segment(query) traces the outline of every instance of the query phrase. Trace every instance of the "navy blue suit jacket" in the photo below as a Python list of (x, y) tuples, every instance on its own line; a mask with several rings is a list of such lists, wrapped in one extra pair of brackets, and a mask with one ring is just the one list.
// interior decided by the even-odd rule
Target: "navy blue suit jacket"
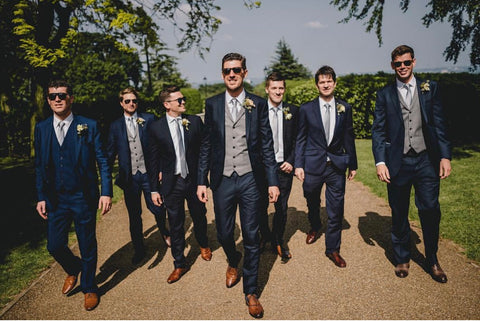
[[(336, 106), (332, 111), (335, 115), (336, 119), (333, 137), (330, 144), (327, 147), (327, 143), (320, 110), (319, 100), (318, 97), (313, 100), (302, 105), (299, 112), (299, 120), (296, 147), (295, 167), (304, 169), (305, 173), (319, 175), (323, 173), (326, 167), (327, 155), (334, 165), (344, 172), (348, 168), (351, 170), (357, 170), (357, 160), (353, 129), (352, 110), (351, 106), (343, 100), (335, 99)], [(343, 105), (345, 110), (339, 111), (339, 105)]]
[[(175, 182), (175, 173), (176, 157), (174, 145), (167, 121), (167, 117), (165, 116), (151, 124), (149, 131), (150, 141), (149, 166), (148, 171), (152, 192), (156, 191), (165, 196), (169, 194), (174, 186)], [(204, 132), (204, 126), (200, 116), (183, 114), (182, 119), (188, 120), (189, 124), (183, 126), (184, 135), (185, 154), (190, 178), (192, 186), (197, 186), (197, 180), (198, 162), (200, 146)], [(159, 185), (158, 176), (159, 172), (162, 172), (162, 181)]]
[[(126, 129), (125, 117), (123, 116), (113, 122), (110, 127), (107, 147), (107, 151), (109, 164), (113, 169), (113, 164), (117, 155), (118, 155), (118, 159), (119, 171), (115, 183), (123, 189), (131, 183), (132, 176), (131, 153), (129, 146), (127, 128)], [(148, 127), (155, 119), (155, 115), (148, 113), (137, 113), (138, 119), (142, 119), (144, 120), (143, 124), (137, 122), (138, 126), (139, 134), (145, 161), (147, 163), (148, 155)]]
[[(265, 99), (246, 92), (246, 98), (251, 99), (254, 103), (255, 107), (245, 111), (246, 131), (247, 146), (252, 169), (258, 188), (265, 186), (265, 177), (269, 186), (278, 186), (277, 166), (274, 154), (272, 134), (270, 127), (268, 115), (268, 107)], [(205, 136), (201, 144), (198, 174), (198, 185), (208, 185), (207, 175), (210, 170), (211, 189), (214, 190), (219, 186), (223, 176), (225, 155), (225, 92), (206, 99), (205, 112)]]
[[(400, 168), (402, 157), (404, 150), (404, 139), (405, 131), (403, 118), (396, 84), (395, 82), (378, 91), (372, 128), (372, 148), (375, 160), (375, 163), (381, 162), (385, 162), (391, 177), (395, 177)], [(418, 95), (421, 109), (422, 123), (422, 129), (425, 140), (427, 151), (431, 162), (438, 173), (441, 158), (451, 159), (451, 146), (446, 133), (446, 126), (437, 83), (433, 81), (429, 81), (429, 90), (422, 90), (421, 84), (425, 82), (420, 79), (416, 79)]]
[(298, 117), (299, 107), (283, 102), (284, 112), (287, 107), (289, 109), (288, 113), (292, 114), (290, 119), (286, 119), (286, 112), (282, 113), (283, 115), (283, 129), (284, 157), (284, 161), (289, 163), (295, 167), (295, 154), (296, 140), (298, 124)]
[[(76, 138), (74, 147), (76, 164), (75, 170), (79, 178), (81, 184), (80, 188), (83, 192), (86, 200), (92, 208), (98, 206), (99, 190), (96, 164), (97, 162), (101, 180), (101, 196), (112, 196), (112, 185), (111, 172), (107, 160), (106, 154), (102, 146), (100, 135), (96, 121), (81, 116), (75, 115), (70, 125), (71, 129), (77, 131), (77, 125), (87, 125), (86, 131), (82, 134), (75, 133)], [(45, 120), (36, 124), (34, 134), (36, 184), (38, 201), (46, 201), (46, 205), (47, 211), (55, 210), (58, 202), (55, 187), (55, 174), (52, 159), (51, 161), (52, 149), (52, 139), (56, 139), (56, 135), (53, 127), (53, 115)]]

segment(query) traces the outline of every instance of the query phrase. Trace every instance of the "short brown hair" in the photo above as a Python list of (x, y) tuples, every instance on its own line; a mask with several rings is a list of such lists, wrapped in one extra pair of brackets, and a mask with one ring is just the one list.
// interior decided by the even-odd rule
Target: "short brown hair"
[(168, 98), (172, 93), (180, 91), (180, 87), (179, 87), (175, 85), (168, 85), (163, 88), (159, 95), (159, 100), (162, 105)]
[(223, 72), (223, 67), (225, 62), (228, 61), (237, 60), (241, 61), (242, 67), (245, 71), (247, 69), (246, 64), (246, 58), (242, 55), (238, 53), (227, 53), (222, 59), (222, 65), (221, 67)]
[(406, 45), (400, 45), (393, 50), (391, 54), (391, 61), (393, 62), (396, 57), (408, 53), (410, 53), (413, 60), (414, 56), (414, 49)]
[(267, 76), (265, 86), (268, 87), (271, 81), (283, 81), (283, 85), (286, 86), (285, 79), (279, 72), (272, 72)]
[(127, 94), (134, 94), (138, 99), (138, 92), (132, 87), (127, 87), (119, 92), (119, 101), (122, 102), (123, 100), (123, 96)]
[(329, 66), (325, 65), (318, 69), (315, 75), (315, 84), (317, 84), (319, 79), (319, 76), (322, 75), (331, 75), (332, 78), (335, 83), (336, 81), (336, 74), (333, 68)]
[(70, 84), (66, 81), (61, 79), (56, 79), (50, 81), (46, 90), (46, 94), (48, 95), (48, 92), (49, 88), (53, 88), (66, 87), (67, 89), (67, 93), (69, 96), (73, 96), (73, 89)]

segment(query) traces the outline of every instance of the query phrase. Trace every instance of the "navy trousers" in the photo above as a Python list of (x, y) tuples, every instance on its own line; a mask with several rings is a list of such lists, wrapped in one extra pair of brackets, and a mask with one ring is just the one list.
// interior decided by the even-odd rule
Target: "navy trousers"
[(401, 167), (398, 175), (391, 179), (391, 183), (387, 185), (389, 202), (392, 212), (392, 229), (391, 234), (393, 246), (394, 258), (397, 264), (405, 263), (409, 262), (411, 253), (410, 246), (410, 236), (411, 232), (408, 217), (411, 189), (413, 185), (415, 192), (415, 203), (418, 209), (424, 240), (426, 261), (429, 266), (438, 263), (437, 257), (439, 233), (439, 227), (441, 215), (440, 207), (438, 199), (439, 194), (440, 182), (439, 175), (435, 171), (430, 161), (426, 152), (424, 152), (415, 157), (403, 157)]
[(231, 267), (237, 267), (241, 258), (241, 254), (236, 249), (234, 234), (237, 206), (239, 207), (240, 219), (244, 250), (243, 279), (243, 289), (245, 294), (252, 294), (256, 292), (257, 288), (259, 260), (260, 255), (259, 246), (259, 226), (260, 192), (252, 172), (239, 177), (235, 172), (231, 177), (223, 177), (219, 187), (213, 193), (215, 216), (218, 240), (222, 247), (227, 257), (228, 262)]
[(306, 173), (303, 185), (304, 195), (307, 201), (308, 213), (308, 218), (312, 229), (317, 231), (321, 228), (320, 211), (321, 198), (320, 197), (322, 188), (325, 183), (326, 186), (325, 194), (326, 206), (326, 210), (328, 218), (326, 233), (325, 234), (326, 254), (340, 251), (342, 224), (344, 213), (344, 201), (346, 177), (344, 172), (340, 170), (331, 164), (328, 164), (322, 175), (314, 175)]

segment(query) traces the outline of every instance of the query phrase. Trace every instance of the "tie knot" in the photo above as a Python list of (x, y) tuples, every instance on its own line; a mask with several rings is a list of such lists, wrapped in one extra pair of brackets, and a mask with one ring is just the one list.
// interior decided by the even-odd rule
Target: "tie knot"
[(328, 111), (331, 106), (330, 105), (330, 104), (326, 103), (325, 105), (324, 103), (324, 106)]
[(63, 129), (64, 125), (65, 127), (65, 122), (64, 121), (60, 121), (58, 124), (58, 127), (61, 129)]
[(182, 123), (182, 117), (176, 117), (175, 119), (178, 123)]
[(276, 115), (278, 113), (279, 109), (278, 107), (272, 107), (271, 109)]
[(231, 104), (234, 106), (236, 106), (238, 102), (239, 101), (235, 98), (232, 98), (231, 100)]

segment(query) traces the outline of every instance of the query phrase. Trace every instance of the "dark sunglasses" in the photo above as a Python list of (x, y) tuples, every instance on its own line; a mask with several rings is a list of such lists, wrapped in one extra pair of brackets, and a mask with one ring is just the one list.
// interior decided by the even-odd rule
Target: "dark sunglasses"
[(57, 97), (61, 100), (65, 100), (68, 95), (67, 93), (49, 93), (48, 95), (48, 99), (52, 101), (56, 100), (56, 96)]
[(186, 102), (187, 98), (185, 97), (181, 97), (173, 100), (169, 100), (165, 101), (168, 102), (177, 101), (180, 106), (183, 103), (181, 102)]
[(240, 74), (242, 72), (243, 68), (241, 67), (235, 67), (233, 68), (225, 68), (222, 70), (224, 75), (229, 75), (232, 69), (235, 74)]
[(129, 102), (134, 102), (132, 103), (137, 104), (138, 100), (136, 99), (126, 99), (125, 98), (124, 103), (128, 105), (129, 104), (131, 103)]
[(402, 63), (406, 66), (407, 66), (407, 67), (411, 65), (413, 61), (411, 60), (406, 60), (404, 61), (399, 61), (393, 62), (394, 66), (397, 68), (401, 67)]

